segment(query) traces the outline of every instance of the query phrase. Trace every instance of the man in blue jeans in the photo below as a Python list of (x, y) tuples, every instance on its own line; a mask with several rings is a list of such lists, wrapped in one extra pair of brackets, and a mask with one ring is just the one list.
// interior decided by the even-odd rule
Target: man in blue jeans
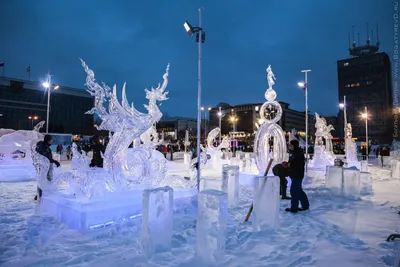
[[(290, 191), (291, 197), (291, 207), (286, 209), (287, 212), (297, 213), (299, 211), (305, 211), (309, 209), (309, 203), (308, 198), (302, 188), (302, 181), (304, 177), (304, 173), (305, 159), (303, 150), (299, 146), (299, 142), (296, 140), (291, 140), (289, 147), (291, 154), (289, 161), (289, 175), (292, 181)], [(299, 208), (299, 201), (301, 204), (301, 208)]]

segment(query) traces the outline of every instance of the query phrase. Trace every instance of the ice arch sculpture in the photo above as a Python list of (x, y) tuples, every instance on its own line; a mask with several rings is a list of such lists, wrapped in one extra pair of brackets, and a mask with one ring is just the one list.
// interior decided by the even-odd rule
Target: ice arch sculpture
[[(281, 127), (276, 123), (282, 118), (282, 109), (279, 103), (275, 100), (277, 95), (273, 88), (275, 77), (269, 64), (267, 71), (267, 78), (269, 86), (265, 94), (266, 102), (260, 107), (260, 116), (263, 123), (258, 130), (255, 137), (254, 149), (255, 155), (255, 159), (258, 170), (260, 173), (264, 173), (271, 158), (273, 159), (275, 163), (279, 163), (283, 161), (286, 153), (287, 153), (286, 142), (285, 136)], [(271, 117), (274, 113), (275, 117)]]
[(207, 152), (211, 151), (215, 151), (215, 150), (219, 151), (224, 148), (229, 148), (230, 146), (230, 141), (231, 141), (229, 137), (224, 137), (221, 143), (216, 148), (214, 145), (215, 140), (218, 135), (219, 135), (221, 131), (219, 127), (217, 127), (212, 130), (209, 133), (207, 137)]

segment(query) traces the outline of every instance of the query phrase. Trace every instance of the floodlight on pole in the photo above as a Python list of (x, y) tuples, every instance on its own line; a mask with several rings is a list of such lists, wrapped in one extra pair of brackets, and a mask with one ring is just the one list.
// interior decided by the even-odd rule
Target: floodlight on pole
[(185, 21), (183, 25), (187, 33), (191, 36), (196, 32), (196, 41), (198, 44), (198, 90), (197, 113), (197, 150), (196, 148), (197, 154), (197, 189), (200, 190), (201, 167), (200, 157), (201, 151), (200, 145), (201, 133), (201, 88), (202, 85), (201, 80), (201, 70), (202, 64), (201, 66), (202, 54), (202, 45), (205, 41), (205, 37), (206, 35), (202, 28), (202, 12), (205, 8), (198, 8), (199, 16), (199, 27), (193, 27), (189, 22)]
[[(46, 78), (46, 81), (42, 83), (42, 86), (46, 89), (48, 94), (47, 105), (47, 109), (46, 126), (46, 133), (48, 133), (49, 128), (49, 124), (50, 106), (50, 94), (52, 87), (51, 80), (51, 76), (53, 75), (48, 74)], [(56, 85), (52, 88), (54, 89), (58, 89), (59, 87), (60, 86)]]
[(365, 123), (366, 139), (366, 159), (368, 163), (369, 153), (369, 148), (368, 131), (368, 118), (369, 116), (367, 107), (366, 106), (363, 114), (361, 114), (361, 116), (364, 120), (365, 118)]

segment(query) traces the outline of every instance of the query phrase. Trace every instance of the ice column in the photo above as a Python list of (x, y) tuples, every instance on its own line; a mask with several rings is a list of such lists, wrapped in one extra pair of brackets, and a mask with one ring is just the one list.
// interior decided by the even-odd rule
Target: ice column
[(142, 222), (141, 243), (142, 251), (147, 257), (157, 252), (167, 251), (171, 250), (172, 232), (173, 197), (173, 189), (169, 186), (144, 190), (142, 204)]
[(392, 178), (400, 178), (400, 162), (396, 160), (394, 160), (393, 159), (391, 168), (392, 172)]
[(205, 178), (201, 178), (200, 183), (200, 191), (202, 191), (208, 189), (221, 190), (222, 188), (222, 180), (213, 178), (209, 178), (203, 177)]
[(223, 165), (222, 170), (222, 191), (226, 192), (228, 195), (228, 202), (230, 207), (234, 206), (237, 204), (239, 197), (239, 166), (233, 165)]
[(360, 171), (364, 172), (368, 172), (368, 162), (367, 160), (363, 160), (363, 162), (362, 160), (360, 164), (361, 166)]
[(372, 178), (371, 173), (367, 172), (360, 172), (360, 179), (361, 187), (361, 191), (363, 194), (367, 194), (372, 193)]
[(245, 153), (245, 155), (243, 159), (242, 160), (242, 171), (245, 172), (250, 172), (251, 170), (251, 160), (250, 153)]
[(346, 196), (355, 197), (359, 197), (360, 193), (360, 171), (358, 170), (348, 169), (344, 169), (343, 175), (344, 179), (343, 186), (343, 192)]
[(227, 230), (228, 208), (228, 195), (224, 192), (216, 190), (208, 189), (198, 193), (198, 213), (196, 229), (197, 247), (197, 255), (199, 259), (205, 262), (218, 262), (224, 255)]
[(326, 186), (333, 194), (338, 195), (339, 195), (343, 193), (343, 168), (338, 166), (327, 166), (326, 175)]
[(253, 227), (253, 231), (259, 231), (264, 228), (267, 227), (277, 228), (279, 225), (280, 191), (280, 182), (277, 176), (258, 176), (254, 178), (253, 203), (253, 216), (252, 221)]

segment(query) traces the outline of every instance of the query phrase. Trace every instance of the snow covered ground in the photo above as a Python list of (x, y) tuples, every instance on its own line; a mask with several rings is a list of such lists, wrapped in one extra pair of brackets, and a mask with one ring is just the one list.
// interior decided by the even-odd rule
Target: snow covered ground
[[(311, 211), (291, 215), (283, 211), (289, 205), (289, 201), (281, 201), (281, 227), (277, 230), (267, 230), (253, 234), (251, 222), (243, 222), (252, 200), (252, 188), (242, 186), (240, 192), (240, 204), (230, 211), (226, 247), (226, 258), (217, 266), (274, 266), (278, 267), (289, 266), (320, 266), (324, 267), (337, 266), (343, 267), (368, 266), (393, 266), (400, 240), (389, 242), (384, 241), (387, 236), (400, 230), (400, 217), (397, 213), (400, 203), (399, 180), (390, 179), (390, 171), (377, 167), (372, 167), (374, 195), (363, 196), (361, 200), (354, 200), (331, 196), (324, 186), (323, 181), (315, 181), (307, 187), (306, 192), (310, 197)], [(69, 229), (55, 219), (39, 212), (37, 204), (33, 201), (36, 191), (36, 181), (26, 181), (16, 183), (0, 182), (0, 266), (132, 266), (191, 266), (211, 266), (197, 262), (195, 255), (196, 198), (192, 203), (174, 213), (173, 248), (170, 253), (160, 253), (147, 260), (138, 253), (141, 217), (123, 224), (82, 234)]]

